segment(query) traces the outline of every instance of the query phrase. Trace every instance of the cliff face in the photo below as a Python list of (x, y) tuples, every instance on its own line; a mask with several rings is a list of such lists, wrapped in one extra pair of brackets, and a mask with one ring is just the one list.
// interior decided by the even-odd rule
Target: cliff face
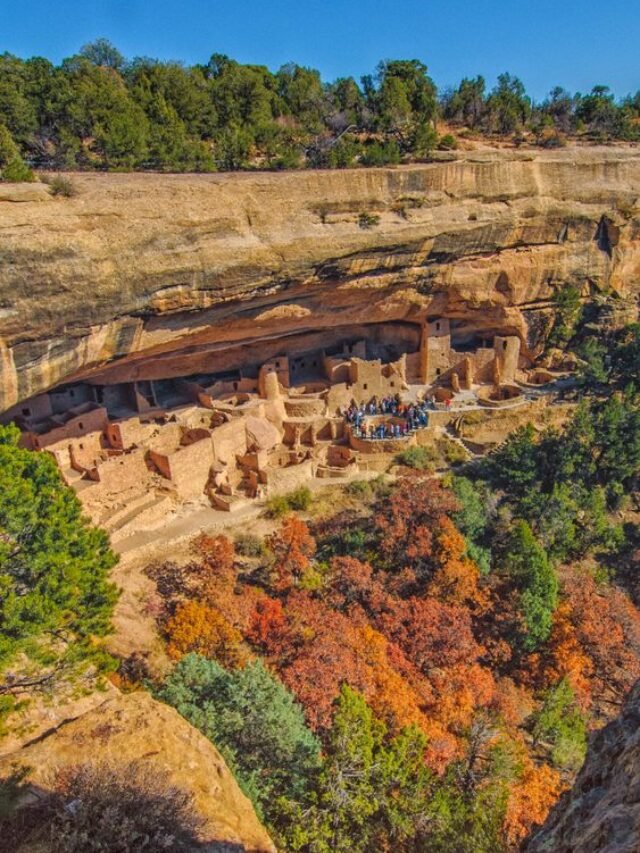
[(27, 781), (37, 790), (48, 790), (57, 770), (87, 761), (116, 765), (120, 762), (150, 763), (168, 786), (175, 786), (192, 793), (195, 808), (204, 820), (201, 836), (207, 850), (242, 853), (275, 853), (275, 848), (265, 829), (260, 824), (251, 803), (241, 791), (219, 752), (209, 741), (170, 707), (154, 700), (148, 693), (140, 691), (110, 699), (91, 711), (38, 738), (31, 744), (0, 759), (0, 778), (9, 777), (15, 769), (28, 769)]
[(560, 800), (541, 829), (526, 846), (527, 853), (575, 853), (581, 851), (592, 853), (636, 853), (640, 848), (640, 682), (630, 695), (620, 716), (597, 734), (590, 745), (585, 763), (574, 785)]
[(526, 347), (534, 349), (540, 324), (535, 321), (557, 284), (575, 283), (587, 292), (606, 288), (624, 294), (640, 280), (640, 152), (597, 148), (535, 153), (495, 152), (461, 154), (453, 161), (390, 169), (202, 176), (146, 175), (73, 175), (79, 193), (72, 199), (48, 199), (44, 193), (2, 194), (0, 203), (0, 410), (69, 378), (96, 377), (104, 381), (172, 376), (237, 367), (279, 340), (305, 335), (323, 340), (339, 331), (370, 324), (419, 322), (426, 314), (450, 316), (468, 331), (487, 329), (520, 334)]

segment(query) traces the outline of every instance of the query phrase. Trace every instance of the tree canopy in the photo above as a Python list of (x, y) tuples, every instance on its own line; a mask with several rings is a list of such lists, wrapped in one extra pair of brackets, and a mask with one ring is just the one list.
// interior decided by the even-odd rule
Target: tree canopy
[(84, 662), (100, 662), (100, 646), (93, 641), (110, 631), (110, 618), (117, 595), (115, 587), (108, 580), (109, 570), (117, 563), (104, 532), (92, 526), (82, 514), (80, 503), (72, 490), (63, 484), (53, 458), (47, 454), (28, 451), (18, 447), (19, 431), (11, 426), (0, 428), (0, 673), (0, 694), (9, 695), (28, 688), (50, 684), (55, 677)]
[[(457, 143), (452, 131), (519, 140), (525, 133), (533, 144), (559, 145), (570, 135), (598, 141), (612, 139), (637, 140), (640, 136), (640, 96), (636, 94), (617, 101), (606, 86), (596, 85), (587, 95), (569, 93), (557, 85), (543, 102), (535, 104), (519, 78), (505, 71), (489, 91), (484, 77), (464, 78), (457, 88), (440, 93), (420, 59), (387, 59), (359, 80), (349, 77), (325, 82), (318, 71), (292, 62), (274, 71), (260, 65), (244, 64), (216, 52), (204, 63), (192, 65), (143, 57), (128, 59), (109, 41), (100, 37), (57, 65), (41, 57), (22, 59), (8, 53), (0, 56), (0, 168), (4, 149), (11, 149), (11, 164), (2, 167), (3, 180), (28, 180), (31, 167), (54, 169), (147, 169), (167, 171), (204, 171), (255, 168), (343, 167), (357, 164), (373, 166), (399, 162), (401, 158), (428, 157), (436, 146), (447, 150)], [(443, 136), (438, 136), (437, 121), (448, 124)]]

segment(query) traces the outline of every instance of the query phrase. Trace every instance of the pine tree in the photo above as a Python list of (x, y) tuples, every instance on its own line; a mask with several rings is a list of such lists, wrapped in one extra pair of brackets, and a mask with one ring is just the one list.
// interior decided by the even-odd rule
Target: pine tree
[(115, 587), (108, 582), (108, 574), (116, 562), (104, 532), (92, 526), (82, 514), (81, 504), (71, 489), (63, 484), (53, 457), (18, 448), (19, 432), (16, 427), (0, 427), (0, 672), (0, 693), (11, 694), (23, 687), (44, 686), (82, 662), (100, 658), (100, 647), (93, 639), (110, 631), (110, 618), (117, 595)]

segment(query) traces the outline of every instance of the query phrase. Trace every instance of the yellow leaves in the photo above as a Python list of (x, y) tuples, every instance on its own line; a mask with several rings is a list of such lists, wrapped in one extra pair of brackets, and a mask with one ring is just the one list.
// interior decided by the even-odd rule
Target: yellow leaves
[(196, 653), (215, 660), (225, 667), (235, 668), (243, 666), (249, 657), (243, 645), (242, 636), (225, 618), (219, 611), (207, 604), (192, 599), (179, 604), (175, 613), (167, 622), (166, 631), (168, 640), (167, 649), (169, 656), (176, 660), (189, 653)]

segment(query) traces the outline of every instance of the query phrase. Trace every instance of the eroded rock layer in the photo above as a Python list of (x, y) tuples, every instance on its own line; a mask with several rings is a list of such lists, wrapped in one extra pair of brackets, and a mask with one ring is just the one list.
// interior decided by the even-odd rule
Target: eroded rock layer
[(463, 334), (489, 332), (520, 335), (524, 351), (535, 352), (553, 288), (573, 283), (588, 293), (600, 290), (628, 294), (640, 280), (640, 154), (632, 150), (592, 148), (535, 153), (491, 152), (464, 153), (452, 161), (391, 169), (201, 176), (147, 175), (74, 175), (78, 195), (69, 199), (50, 199), (38, 194), (0, 196), (0, 412), (45, 389), (74, 378), (105, 382), (177, 376), (235, 368), (270, 356), (290, 342), (292, 351), (305, 349), (309, 339), (337, 338), (361, 326), (420, 323), (426, 316), (448, 316)]

